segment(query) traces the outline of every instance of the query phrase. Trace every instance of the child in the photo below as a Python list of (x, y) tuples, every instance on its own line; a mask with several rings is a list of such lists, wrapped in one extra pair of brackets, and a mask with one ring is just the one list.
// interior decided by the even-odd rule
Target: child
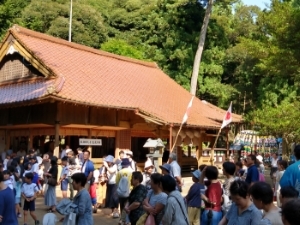
[(187, 202), (188, 208), (188, 213), (190, 224), (197, 225), (195, 224), (200, 224), (201, 204), (201, 199), (200, 197), (201, 189), (205, 189), (204, 185), (199, 183), (199, 180), (201, 176), (201, 172), (198, 170), (194, 170), (196, 171), (192, 172), (193, 176), (192, 179), (194, 183), (190, 188), (188, 193), (186, 197), (185, 198)]
[(69, 172), (68, 165), (68, 158), (69, 157), (65, 156), (61, 159), (61, 162), (63, 167), (61, 173), (60, 179), (59, 182), (61, 187), (62, 195), (63, 198), (67, 198), (68, 182), (68, 176)]
[(34, 215), (35, 207), (35, 203), (36, 195), (39, 190), (36, 184), (31, 182), (33, 181), (34, 175), (31, 173), (27, 173), (25, 176), (25, 184), (24, 182), (21, 188), (22, 197), (24, 198), (24, 204), (23, 208), (24, 212), (24, 225), (28, 224), (27, 223), (27, 212), (29, 209), (31, 217), (34, 219), (35, 223), (35, 225), (38, 225), (39, 223), (35, 214)]
[(41, 190), (41, 194), (43, 194), (44, 178), (44, 165), (40, 164), (39, 166), (38, 177), (39, 181), (38, 179), (39, 183), (38, 181), (40, 192)]
[(94, 210), (93, 208), (93, 213), (97, 213), (97, 195), (96, 191), (97, 189), (97, 185), (96, 183), (92, 182), (90, 186), (90, 190), (89, 191), (92, 203)]
[(24, 168), (23, 179), (27, 173), (31, 173), (31, 164), (29, 163), (25, 163), (24, 166)]
[(223, 185), (223, 197), (222, 195), (223, 201), (222, 209), (223, 211), (223, 215), (226, 215), (232, 204), (231, 200), (230, 199), (230, 193), (229, 189), (231, 185), (235, 180), (234, 178), (234, 174), (236, 170), (236, 166), (234, 163), (230, 162), (224, 162), (222, 166), (223, 172), (223, 174), (226, 176), (225, 181)]
[(31, 167), (31, 172), (33, 173), (34, 177), (32, 181), (33, 183), (37, 184), (38, 187), (39, 174), (38, 176), (39, 170), (39, 164), (38, 164), (36, 156), (32, 156), (30, 159), (30, 162), (32, 166)]
[(277, 160), (277, 167), (278, 169), (276, 173), (275, 182), (274, 196), (275, 198), (276, 196), (277, 202), (278, 207), (281, 207), (280, 200), (279, 195), (280, 197), (280, 185), (279, 183), (288, 165), (287, 161), (283, 160), (279, 160), (278, 162)]
[(10, 172), (8, 170), (4, 170), (3, 172), (4, 180), (4, 184), (8, 187), (13, 191), (14, 189), (13, 184), (10, 178)]

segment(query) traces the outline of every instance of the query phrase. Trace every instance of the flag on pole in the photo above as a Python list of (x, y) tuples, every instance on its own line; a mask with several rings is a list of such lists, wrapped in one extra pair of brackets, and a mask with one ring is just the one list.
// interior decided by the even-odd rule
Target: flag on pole
[(221, 129), (225, 127), (232, 122), (232, 102), (231, 102), (229, 107), (224, 117), (223, 122), (221, 128)]
[(187, 122), (191, 107), (192, 107), (193, 100), (195, 96), (192, 96), (192, 97), (187, 107), (187, 109), (185, 113), (183, 118), (182, 123), (183, 124)]

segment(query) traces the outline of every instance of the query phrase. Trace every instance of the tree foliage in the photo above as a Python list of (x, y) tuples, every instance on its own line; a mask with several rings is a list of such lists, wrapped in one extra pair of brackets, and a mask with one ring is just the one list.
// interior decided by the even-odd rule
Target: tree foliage
[[(297, 127), (291, 121), (295, 120), (298, 114), (297, 110), (293, 111), (290, 116), (281, 114), (280, 109), (298, 107), (297, 102), (299, 98), (300, 70), (300, 8), (299, 0), (272, 0), (269, 8), (262, 10), (256, 6), (244, 6), (240, 0), (221, 0), (215, 2), (207, 32), (206, 40), (198, 78), (197, 96), (219, 106), (226, 108), (232, 100), (234, 112), (248, 115), (248, 121), (254, 124), (259, 124), (262, 130), (268, 130), (274, 134), (285, 135), (284, 130), (290, 133), (297, 132)], [(199, 39), (199, 34), (202, 24), (207, 0), (105, 0), (73, 0), (72, 41), (114, 53), (134, 58), (157, 62), (162, 70), (189, 91), (194, 57)], [(0, 35), (3, 36), (6, 31), (12, 24), (17, 23), (28, 28), (53, 35), (68, 40), (70, 1), (60, 0), (0, 0)], [(278, 124), (278, 118), (285, 118)]]

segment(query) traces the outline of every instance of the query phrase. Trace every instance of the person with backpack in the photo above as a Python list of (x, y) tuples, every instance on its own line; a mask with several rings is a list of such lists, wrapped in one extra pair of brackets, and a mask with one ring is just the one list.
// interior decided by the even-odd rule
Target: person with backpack
[(123, 158), (122, 161), (121, 166), (122, 164), (122, 169), (118, 172), (116, 176), (117, 194), (119, 198), (120, 207), (120, 211), (122, 215), (121, 219), (120, 220), (120, 224), (122, 224), (126, 222), (126, 219), (123, 212), (126, 203), (130, 193), (131, 184), (130, 183), (133, 171), (131, 167), (130, 168), (131, 164), (128, 158)]

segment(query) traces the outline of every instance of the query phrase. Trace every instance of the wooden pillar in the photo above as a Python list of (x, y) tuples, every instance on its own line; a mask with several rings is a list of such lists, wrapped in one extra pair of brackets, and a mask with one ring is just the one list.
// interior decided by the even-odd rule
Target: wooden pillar
[(11, 144), (11, 140), (10, 131), (8, 130), (6, 130), (6, 134), (5, 141), (6, 139), (5, 144), (5, 150), (8, 150), (9, 149)]
[(119, 157), (120, 145), (120, 131), (116, 131), (115, 144), (115, 156), (113, 157), (118, 158)]
[(205, 132), (206, 131), (200, 130), (199, 144), (198, 148), (197, 157), (198, 163), (198, 167), (202, 164), (203, 148), (203, 143)]
[(59, 143), (60, 129), (60, 104), (58, 103), (56, 103), (56, 110), (55, 127), (55, 135), (54, 150), (53, 155), (57, 157), (58, 158), (60, 158), (59, 151), (59, 145), (60, 141)]
[(172, 135), (173, 129), (172, 129), (173, 127), (172, 123), (169, 128), (169, 152), (172, 148), (172, 143), (173, 145), (172, 140)]
[(33, 130), (29, 129), (28, 144), (28, 149), (32, 149), (33, 147), (33, 138), (32, 131)]

